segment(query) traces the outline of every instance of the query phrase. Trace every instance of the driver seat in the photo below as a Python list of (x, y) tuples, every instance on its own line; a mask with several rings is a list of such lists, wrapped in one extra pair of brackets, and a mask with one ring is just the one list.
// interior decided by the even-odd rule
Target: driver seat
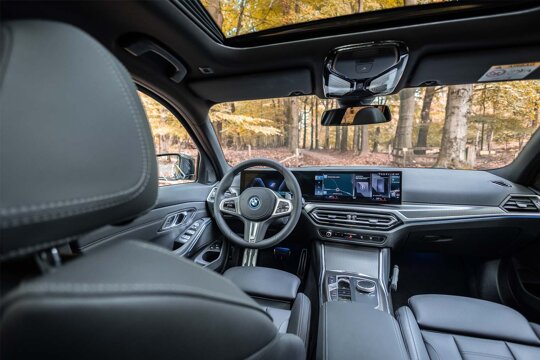
[(311, 304), (309, 298), (298, 290), (301, 281), (297, 276), (287, 272), (276, 269), (263, 267), (241, 266), (229, 268), (223, 275), (252, 297), (271, 317), (276, 327), (280, 333), (289, 333), (294, 334), (301, 338), (307, 350), (309, 333), (311, 312)]
[(268, 313), (229, 280), (151, 244), (133, 240), (101, 246), (60, 266), (43, 267), (44, 274), (35, 276), (14, 287), (9, 281), (13, 275), (21, 277), (21, 265), (33, 264), (32, 260), (57, 253), (53, 250), (76, 241), (80, 235), (106, 225), (130, 221), (153, 207), (157, 196), (157, 167), (150, 129), (131, 77), (119, 62), (96, 41), (70, 25), (44, 21), (7, 21), (0, 26), (0, 126), (0, 261), (2, 265), (2, 294), (0, 312), (0, 359), (52, 358), (57, 359), (246, 359), (306, 359), (305, 343), (295, 334), (279, 332)]

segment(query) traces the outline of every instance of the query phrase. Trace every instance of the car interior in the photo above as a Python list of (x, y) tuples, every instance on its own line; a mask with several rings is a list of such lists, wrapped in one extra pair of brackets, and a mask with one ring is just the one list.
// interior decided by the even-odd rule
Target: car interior
[[(0, 2), (0, 355), (4, 359), (493, 359), (540, 360), (540, 136), (535, 119), (519, 139), (519, 150), (508, 156), (519, 131), (508, 126), (488, 150), (471, 151), (471, 138), (484, 140), (484, 118), (452, 133), (451, 117), (467, 107), (478, 108), (479, 96), (450, 106), (450, 97), (460, 100), (470, 88), (479, 93), (494, 83), (500, 91), (524, 89), (509, 102), (491, 96), (494, 109), (509, 116), (518, 100), (533, 104), (527, 109), (540, 122), (540, 2), (531, 0), (395, 1), (354, 1), (359, 10), (327, 14), (324, 9), (342, 2), (301, 0), (6, 1)], [(417, 100), (433, 86), (443, 123), (432, 122), (443, 138), (437, 165), (421, 166), (422, 156), (409, 161), (409, 147), (384, 139), (386, 128), (417, 138), (417, 133), (401, 126), (405, 111), (403, 93), (412, 88)], [(370, 146), (368, 160), (392, 155), (403, 163), (352, 162), (352, 152), (323, 151), (325, 139), (348, 146), (347, 128)], [(490, 156), (508, 159), (507, 163), (489, 167), (438, 165), (452, 146), (461, 146), (468, 165)], [(276, 8), (297, 12), (319, 6), (300, 21), (276, 24), (257, 20), (262, 7), (269, 20)], [(269, 112), (286, 108), (278, 129)], [(237, 23), (226, 17), (240, 10)], [(311, 129), (311, 151), (305, 142)], [(258, 135), (245, 142), (249, 130)]]

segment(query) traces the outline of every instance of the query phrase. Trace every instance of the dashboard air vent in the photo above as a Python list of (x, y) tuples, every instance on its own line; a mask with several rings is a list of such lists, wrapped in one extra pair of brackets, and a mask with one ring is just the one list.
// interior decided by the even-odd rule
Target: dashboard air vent
[(508, 183), (500, 180), (492, 180), (494, 181), (490, 181), (493, 183), (500, 186), (507, 187), (511, 187), (513, 186)]
[(352, 228), (379, 230), (389, 230), (400, 224), (400, 222), (393, 214), (379, 213), (374, 213), (346, 210), (325, 209), (319, 208), (310, 213), (311, 217), (319, 224)]
[(536, 212), (536, 213), (540, 212), (539, 208), (540, 204), (540, 199), (535, 196), (522, 196), (512, 195), (505, 201), (503, 205), (503, 209), (509, 212)]

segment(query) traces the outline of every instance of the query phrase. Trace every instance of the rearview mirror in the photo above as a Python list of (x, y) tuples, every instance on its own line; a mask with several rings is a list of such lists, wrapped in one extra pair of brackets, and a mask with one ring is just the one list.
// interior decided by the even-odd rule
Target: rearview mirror
[(385, 105), (370, 105), (366, 106), (351, 107), (328, 110), (323, 113), (321, 122), (322, 126), (345, 126), (364, 125), (385, 123), (391, 121), (391, 115), (389, 107)]
[(158, 176), (160, 182), (173, 182), (185, 180), (195, 180), (195, 164), (194, 160), (191, 156), (184, 154), (169, 153), (165, 154), (157, 154), (158, 166)]

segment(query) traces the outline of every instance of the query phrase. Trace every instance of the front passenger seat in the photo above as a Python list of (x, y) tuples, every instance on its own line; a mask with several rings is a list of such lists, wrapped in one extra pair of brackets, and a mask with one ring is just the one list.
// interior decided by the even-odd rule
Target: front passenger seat
[(408, 306), (400, 307), (396, 314), (411, 360), (459, 360), (463, 359), (494, 360), (540, 360), (540, 328), (538, 324), (530, 323), (520, 314), (516, 311), (503, 305), (483, 300), (458, 296), (440, 295), (418, 295), (410, 298)]
[[(100, 44), (81, 31), (69, 25), (43, 21), (13, 21), (3, 23), (0, 29), (0, 126), (0, 261), (15, 261), (76, 241), (80, 235), (99, 227), (131, 220), (154, 206), (157, 194), (156, 161), (150, 129), (131, 77), (119, 62)], [(172, 359), (305, 359), (304, 342), (296, 335), (279, 333), (269, 315), (255, 302), (230, 281), (219, 275), (173, 255), (170, 251), (139, 241), (127, 241), (102, 246), (19, 286), (1, 298), (0, 359)], [(2, 286), (7, 278), (2, 272)]]

